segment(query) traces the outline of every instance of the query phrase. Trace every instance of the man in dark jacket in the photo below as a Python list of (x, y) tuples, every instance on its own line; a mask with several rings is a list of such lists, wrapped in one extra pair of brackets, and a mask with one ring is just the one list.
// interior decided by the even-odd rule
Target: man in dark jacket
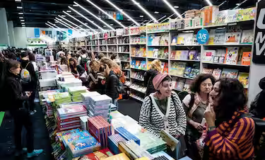
[(107, 95), (112, 98), (114, 104), (115, 102), (115, 101), (119, 96), (118, 90), (117, 90), (119, 83), (119, 79), (115, 73), (113, 72), (115, 71), (110, 71), (108, 77), (106, 79), (106, 95)]
[(21, 69), (27, 69), (29, 72), (31, 79), (31, 81), (27, 83), (22, 84), (23, 90), (24, 91), (31, 91), (32, 93), (30, 97), (29, 98), (29, 108), (31, 112), (30, 114), (32, 115), (36, 112), (34, 102), (37, 86), (37, 81), (38, 81), (34, 68), (33, 64), (29, 61), (28, 53), (26, 52), (22, 52), (21, 55)]

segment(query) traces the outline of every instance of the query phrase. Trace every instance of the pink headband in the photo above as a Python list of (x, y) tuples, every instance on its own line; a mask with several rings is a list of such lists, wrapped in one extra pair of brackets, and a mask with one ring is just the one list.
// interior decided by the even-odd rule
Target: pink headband
[(168, 76), (168, 74), (163, 74), (159, 73), (161, 74), (156, 75), (153, 80), (153, 85), (156, 91), (157, 90), (158, 90), (159, 85), (160, 85), (164, 78)]

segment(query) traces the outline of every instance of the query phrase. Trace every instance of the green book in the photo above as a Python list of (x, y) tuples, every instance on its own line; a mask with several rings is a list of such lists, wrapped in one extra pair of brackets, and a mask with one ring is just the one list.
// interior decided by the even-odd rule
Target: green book
[(0, 112), (0, 127), (2, 123), (4, 118), (5, 112)]

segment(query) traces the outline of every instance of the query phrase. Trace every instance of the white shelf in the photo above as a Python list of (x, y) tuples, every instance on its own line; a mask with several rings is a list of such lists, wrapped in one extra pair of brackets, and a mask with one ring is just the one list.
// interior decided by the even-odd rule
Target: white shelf
[(131, 58), (141, 58), (146, 59), (146, 57), (143, 57), (131, 56)]
[(126, 54), (130, 54), (130, 52), (118, 52), (116, 53)]
[(199, 63), (201, 61), (197, 60), (180, 60), (170, 59), (170, 61), (176, 61), (189, 62), (198, 62)]
[(151, 34), (160, 33), (169, 33), (169, 29), (168, 31), (159, 31), (151, 32), (147, 32), (147, 34)]
[(137, 34), (131, 34), (128, 36), (138, 36), (146, 33), (139, 33)]
[(171, 45), (171, 47), (194, 47), (192, 46), (200, 47), (202, 45), (194, 45), (190, 44), (192, 45)]
[(107, 44), (107, 46), (117, 46), (117, 44)]
[(130, 87), (130, 89), (134, 90), (141, 93), (145, 94), (146, 92), (138, 90), (138, 89)]
[(136, 80), (140, 81), (144, 81), (144, 79), (140, 79), (132, 77), (130, 78)]
[(130, 94), (130, 97), (139, 101), (143, 102), (144, 100), (137, 97), (131, 96)]
[(117, 44), (121, 46), (127, 45), (131, 45), (128, 43), (126, 44)]
[(158, 59), (163, 60), (167, 60), (169, 59), (161, 58), (157, 58), (151, 57), (147, 57), (147, 59)]
[(202, 29), (202, 26), (198, 26), (200, 27), (192, 27), (181, 29), (175, 29), (171, 31), (182, 31), (191, 30)]
[(221, 46), (225, 47), (230, 46), (252, 46), (252, 44), (215, 44), (213, 45), (203, 45), (205, 46), (209, 46), (207, 47), (214, 46)]
[(170, 47), (167, 45), (148, 45), (148, 47)]
[(217, 63), (203, 62), (201, 63), (205, 64), (218, 65), (231, 66), (245, 67), (251, 67), (248, 65), (241, 65), (235, 64), (237, 65), (233, 64), (227, 64)]
[(137, 43), (135, 44), (129, 44), (132, 45), (147, 45), (145, 44)]
[(174, 75), (170, 74), (170, 76), (179, 77), (180, 78), (189, 79), (193, 80), (193, 78), (189, 78), (182, 76)]

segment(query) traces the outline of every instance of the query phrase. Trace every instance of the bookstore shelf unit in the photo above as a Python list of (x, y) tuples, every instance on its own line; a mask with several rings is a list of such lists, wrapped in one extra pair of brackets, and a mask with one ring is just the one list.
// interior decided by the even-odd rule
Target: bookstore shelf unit
[[(143, 101), (146, 89), (144, 86), (144, 74), (150, 67), (151, 62), (157, 59), (162, 62), (163, 73), (167, 73), (172, 76), (173, 82), (173, 89), (177, 92), (188, 91), (192, 81), (199, 73), (207, 73), (211, 74), (217, 79), (222, 77), (235, 78), (239, 79), (247, 90), (249, 77), (251, 53), (253, 38), (253, 31), (255, 12), (255, 8), (244, 9), (238, 10), (231, 15), (230, 11), (220, 11), (216, 12), (216, 6), (207, 6), (203, 11), (191, 10), (197, 13), (186, 12), (185, 17), (193, 17), (182, 20), (178, 19), (173, 19), (166, 23), (147, 24), (146, 26), (136, 26), (98, 34), (86, 37), (86, 48), (90, 51), (97, 53), (103, 53), (109, 57), (113, 53), (117, 53), (118, 57), (121, 61), (121, 67), (127, 78), (125, 85), (130, 88), (130, 96), (136, 100)], [(202, 29), (207, 29), (210, 35), (209, 42), (204, 45), (198, 44), (196, 36), (198, 31)], [(71, 48), (81, 47), (84, 43), (79, 43), (81, 40), (74, 39), (69, 42)], [(210, 13), (216, 14), (211, 16), (216, 18), (207, 24), (201, 15), (206, 15)], [(209, 9), (214, 11), (206, 13)], [(244, 17), (241, 15), (249, 15)]]

